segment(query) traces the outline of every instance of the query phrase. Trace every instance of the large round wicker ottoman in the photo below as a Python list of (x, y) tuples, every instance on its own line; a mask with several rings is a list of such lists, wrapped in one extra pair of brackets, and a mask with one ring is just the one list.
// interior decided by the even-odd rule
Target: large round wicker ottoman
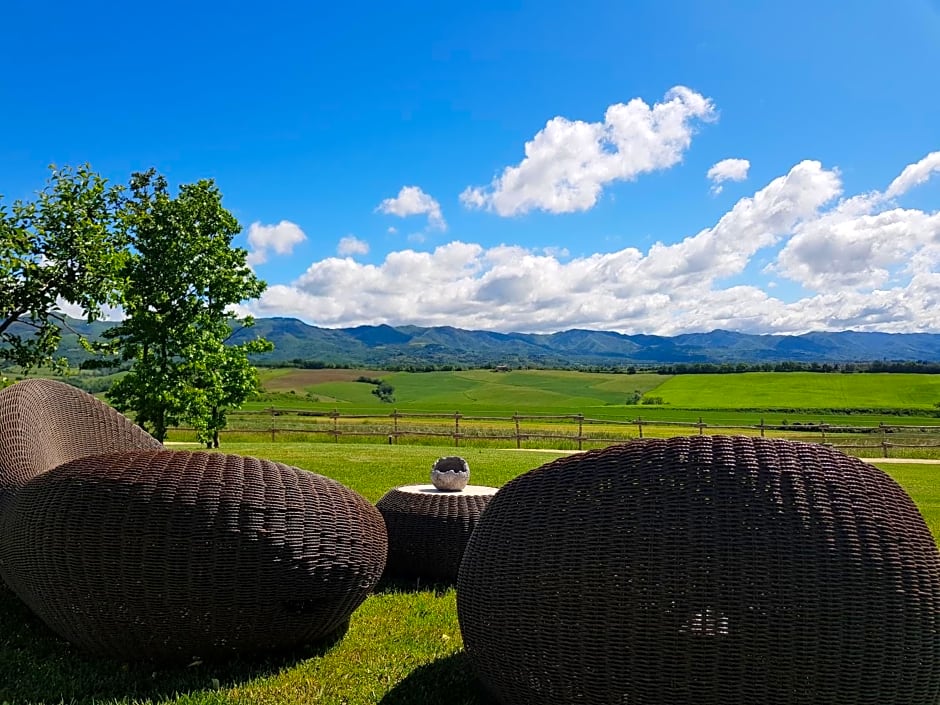
[(402, 486), (388, 491), (376, 505), (386, 523), (389, 544), (387, 573), (392, 576), (454, 582), (456, 578), (465, 547), (488, 502), (497, 492), (496, 488), (471, 484), (458, 491), (445, 491), (428, 484)]
[(721, 705), (870, 704), (936, 705), (940, 700), (940, 556), (929, 530), (909, 496), (882, 471), (824, 446), (769, 439), (708, 436), (645, 440), (559, 459), (508, 482), (490, 503), (466, 549), (457, 586), (458, 616), (468, 658), (484, 686), (505, 705), (544, 704)]
[(216, 453), (173, 451), (146, 451), (86, 456), (42, 473), (18, 489), (0, 517), (0, 574), (17, 595), (56, 632), (93, 654), (126, 660), (141, 659), (173, 660), (294, 647), (335, 635), (373, 588), (383, 572), (387, 546), (384, 523), (378, 511), (362, 497), (333, 480), (276, 462)]

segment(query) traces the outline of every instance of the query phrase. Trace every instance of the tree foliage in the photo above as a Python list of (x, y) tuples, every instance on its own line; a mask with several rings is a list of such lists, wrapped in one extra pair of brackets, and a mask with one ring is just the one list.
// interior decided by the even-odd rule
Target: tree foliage
[(378, 385), (372, 390), (372, 394), (379, 398), (380, 401), (388, 403), (394, 402), (394, 387), (386, 381), (380, 381)]
[(112, 387), (107, 397), (119, 410), (135, 412), (136, 421), (162, 442), (169, 427), (188, 423), (197, 429), (201, 442), (218, 445), (218, 430), (224, 426), (226, 409), (239, 406), (257, 387), (257, 374), (248, 361), (247, 354), (269, 350), (274, 346), (260, 338), (233, 347), (224, 344), (235, 331), (253, 324), (251, 318), (238, 319), (231, 307), (261, 294), (266, 286), (247, 266), (245, 250), (231, 247), (232, 238), (242, 230), (233, 215), (222, 206), (220, 191), (211, 179), (181, 186), (175, 197), (170, 194), (166, 180), (152, 170), (133, 175), (122, 213), (122, 225), (131, 248), (121, 270), (123, 282), (122, 303), (126, 318), (121, 324), (105, 333), (112, 352), (133, 365), (128, 373)]
[(52, 170), (45, 187), (33, 201), (17, 200), (9, 208), (0, 202), (0, 363), (19, 365), (26, 369), (54, 362), (54, 357), (61, 338), (61, 327), (68, 325), (61, 307), (65, 301), (82, 307), (89, 322), (100, 317), (102, 306), (117, 302), (117, 276), (125, 255), (123, 231), (120, 226), (121, 188), (111, 185), (87, 166)]

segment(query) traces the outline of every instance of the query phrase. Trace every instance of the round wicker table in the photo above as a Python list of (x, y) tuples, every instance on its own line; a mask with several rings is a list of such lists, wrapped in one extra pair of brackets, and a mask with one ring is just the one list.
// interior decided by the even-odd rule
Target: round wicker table
[(399, 486), (386, 493), (376, 505), (385, 520), (389, 542), (386, 570), (388, 575), (444, 581), (455, 581), (466, 546), (483, 510), (498, 490), (494, 487), (469, 485), (460, 491), (442, 491), (429, 484)]

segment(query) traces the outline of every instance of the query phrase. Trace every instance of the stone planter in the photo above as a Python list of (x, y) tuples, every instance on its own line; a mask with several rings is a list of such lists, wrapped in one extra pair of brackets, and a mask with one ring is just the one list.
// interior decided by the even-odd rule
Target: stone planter
[(466, 460), (457, 456), (449, 456), (440, 458), (432, 465), (431, 480), (435, 488), (442, 491), (461, 491), (468, 484), (470, 469)]

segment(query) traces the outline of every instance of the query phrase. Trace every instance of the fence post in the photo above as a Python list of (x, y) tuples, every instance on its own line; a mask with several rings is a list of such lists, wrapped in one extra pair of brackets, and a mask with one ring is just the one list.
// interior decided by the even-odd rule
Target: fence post
[(761, 419), (760, 426), (760, 435), (762, 438), (765, 437), (765, 424), (763, 416)]
[(331, 413), (333, 420), (333, 428), (334, 442), (338, 442), (339, 431), (338, 428), (338, 419), (340, 415), (337, 409), (334, 409)]
[(887, 441), (886, 439), (882, 441), (883, 458), (888, 458), (889, 456), (889, 450), (888, 450), (890, 445)]
[(820, 426), (821, 435), (821, 439), (822, 443), (825, 443), (826, 439), (826, 429), (828, 425), (829, 424), (821, 423)]
[(641, 440), (643, 437), (643, 423), (641, 417), (637, 417), (636, 422), (636, 423), (638, 427), (638, 436)]
[(516, 443), (517, 449), (521, 449), (521, 439), (519, 423), (519, 419), (518, 412), (514, 412), (513, 418), (515, 425), (515, 429)]
[(454, 416), (455, 420), (455, 430), (454, 435), (455, 447), (459, 447), (459, 437), (460, 429), (459, 425), (460, 415), (459, 411), (456, 411)]
[(579, 413), (578, 416), (578, 426), (579, 424), (578, 433), (578, 451), (582, 450), (583, 432), (583, 423), (584, 419), (583, 414)]
[(275, 413), (275, 409), (273, 406), (269, 408), (271, 415), (271, 426), (270, 430), (271, 434), (271, 438), (272, 444), (276, 439), (276, 422), (277, 414)]
[(701, 416), (700, 416), (697, 424), (700, 436), (703, 435), (703, 428), (705, 425)]
[(398, 414), (397, 409), (393, 409), (393, 433), (394, 441), (397, 445), (398, 433)]

